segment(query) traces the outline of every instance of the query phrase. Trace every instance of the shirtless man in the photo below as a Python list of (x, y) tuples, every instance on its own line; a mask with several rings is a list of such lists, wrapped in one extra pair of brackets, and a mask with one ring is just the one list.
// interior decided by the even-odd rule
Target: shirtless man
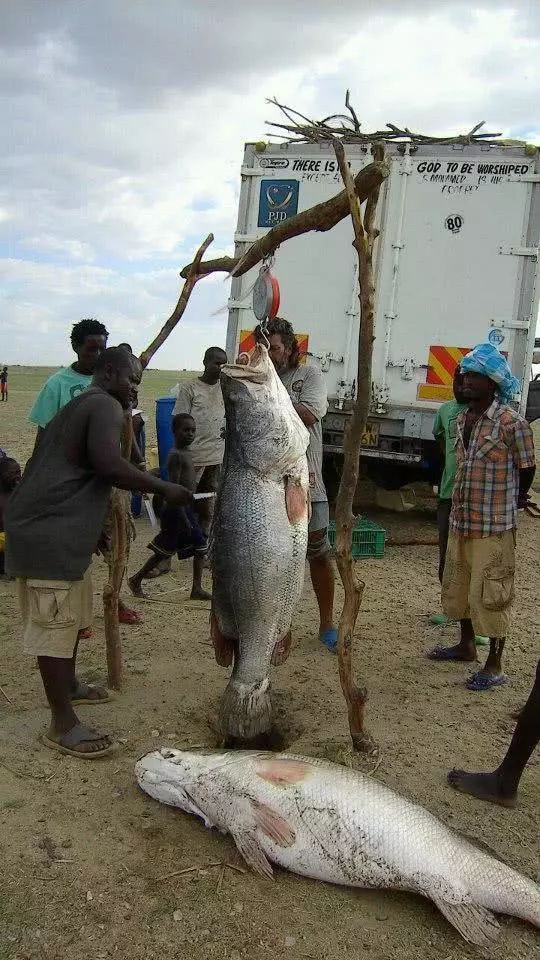
[(24, 634), (24, 651), (37, 659), (51, 713), (50, 728), (41, 740), (51, 749), (80, 758), (93, 759), (111, 752), (111, 739), (83, 725), (74, 710), (75, 658), (78, 635), (92, 603), (91, 579), (85, 576), (98, 545), (112, 487), (158, 494), (175, 505), (190, 506), (193, 494), (178, 484), (170, 484), (137, 469), (121, 456), (120, 439), (125, 410), (129, 408), (142, 374), (140, 363), (124, 350), (113, 348), (103, 351), (96, 363), (91, 387), (63, 407), (44, 430), (22, 478), (9, 500), (5, 514), (7, 574), (16, 577)]

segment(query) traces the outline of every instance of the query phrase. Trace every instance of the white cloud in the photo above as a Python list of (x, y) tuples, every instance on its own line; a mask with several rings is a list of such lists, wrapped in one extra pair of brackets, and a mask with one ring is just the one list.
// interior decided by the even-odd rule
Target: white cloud
[[(243, 141), (265, 137), (267, 119), (280, 119), (264, 98), (276, 95), (317, 117), (341, 109), (347, 86), (367, 129), (392, 121), (435, 132), (457, 131), (485, 118), (489, 127), (538, 139), (536, 116), (540, 92), (538, 7), (521, 0), (491, 0), (475, 8), (462, 1), (384, 0), (378, 4), (349, 0), (338, 6), (323, 0), (278, 0), (267, 10), (249, 0), (190, 2), (137, 0), (93, 0), (92, 4), (58, 0), (4, 5), (0, 63), (0, 102), (7, 139), (0, 161), (0, 262), (2, 329), (9, 330), (6, 361), (55, 363), (66, 360), (69, 325), (84, 315), (99, 316), (117, 337), (143, 347), (173, 308), (179, 289), (178, 269), (189, 260), (200, 239), (212, 229), (217, 239), (211, 254), (232, 249)], [(208, 280), (199, 284), (183, 324), (156, 360), (161, 367), (181, 367), (195, 365), (208, 341), (224, 342), (225, 317), (209, 315), (226, 301), (226, 285)]]

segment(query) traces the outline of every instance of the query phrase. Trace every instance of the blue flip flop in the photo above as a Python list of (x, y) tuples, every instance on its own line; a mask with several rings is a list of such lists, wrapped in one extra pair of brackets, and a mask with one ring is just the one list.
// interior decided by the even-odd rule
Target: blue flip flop
[(322, 644), (326, 647), (328, 651), (335, 654), (337, 651), (338, 633), (336, 627), (331, 627), (322, 633), (319, 638)]
[(467, 689), (476, 692), (480, 692), (488, 690), (498, 686), (501, 686), (509, 682), (509, 677), (503, 674), (497, 675), (484, 674), (477, 672), (470, 676), (466, 682)]

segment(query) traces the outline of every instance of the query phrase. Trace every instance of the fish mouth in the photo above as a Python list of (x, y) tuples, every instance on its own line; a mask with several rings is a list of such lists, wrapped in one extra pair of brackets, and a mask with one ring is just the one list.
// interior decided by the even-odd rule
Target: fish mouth
[[(256, 383), (261, 383), (267, 380), (268, 376), (268, 365), (271, 361), (269, 359), (268, 349), (259, 342), (249, 354), (245, 353), (241, 354), (234, 363), (227, 363), (221, 369), (220, 376), (232, 379), (243, 380)], [(238, 362), (245, 357), (247, 362)]]

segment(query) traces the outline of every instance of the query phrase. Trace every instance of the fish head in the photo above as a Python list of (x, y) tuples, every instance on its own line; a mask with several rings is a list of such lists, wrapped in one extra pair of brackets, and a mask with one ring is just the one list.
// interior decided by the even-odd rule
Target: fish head
[(135, 775), (142, 790), (154, 799), (200, 817), (209, 825), (207, 814), (193, 798), (192, 792), (195, 785), (199, 785), (219, 767), (229, 762), (229, 757), (234, 761), (235, 755), (225, 751), (200, 749), (184, 751), (166, 747), (147, 754), (138, 760), (135, 766)]
[(267, 348), (262, 344), (258, 344), (244, 363), (227, 364), (222, 367), (220, 377), (226, 416), (226, 442), (227, 452), (244, 465), (250, 467), (267, 476), (283, 477), (305, 455), (309, 442), (309, 433), (297, 414), (269, 356)]

